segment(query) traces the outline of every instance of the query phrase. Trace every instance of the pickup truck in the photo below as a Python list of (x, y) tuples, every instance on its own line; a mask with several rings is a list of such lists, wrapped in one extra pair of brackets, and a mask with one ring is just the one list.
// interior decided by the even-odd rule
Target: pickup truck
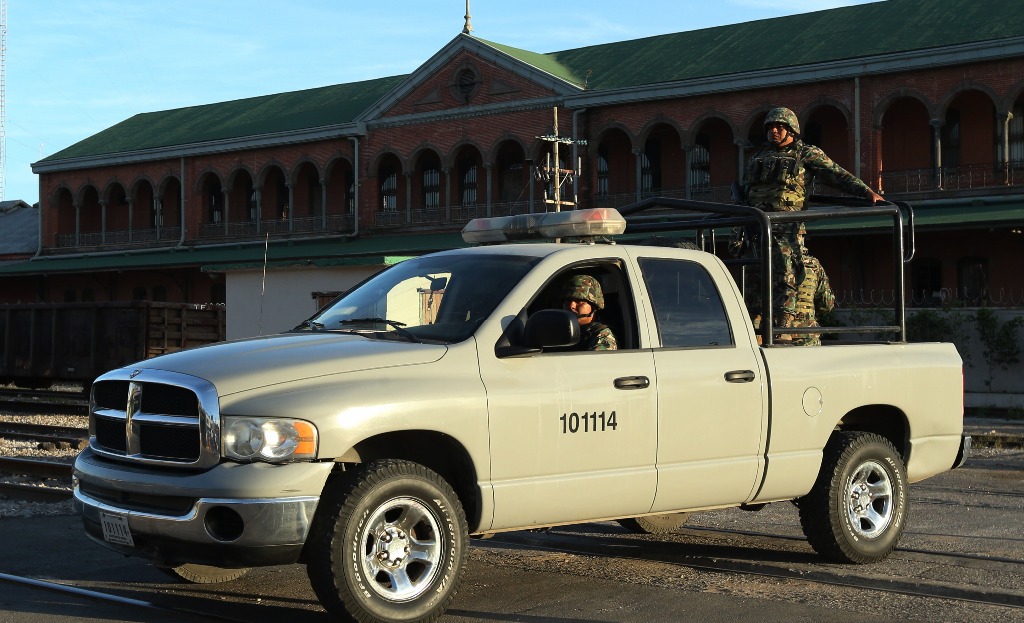
[[(770, 320), (757, 336), (730, 266), (712, 253), (696, 249), (604, 241), (623, 232), (627, 220), (613, 209), (595, 209), (472, 221), (463, 232), (467, 241), (486, 244), (407, 259), (367, 280), (288, 333), (209, 345), (153, 358), (104, 374), (91, 387), (90, 446), (75, 460), (74, 502), (90, 538), (111, 549), (143, 558), (181, 580), (211, 582), (234, 579), (253, 566), (304, 563), (315, 594), (329, 613), (345, 620), (401, 622), (434, 620), (453, 602), (463, 573), (470, 535), (615, 519), (628, 529), (659, 533), (679, 527), (693, 511), (794, 501), (810, 545), (827, 559), (859, 564), (883, 559), (894, 549), (906, 522), (909, 484), (957, 467), (968, 454), (970, 438), (963, 435), (962, 361), (952, 344), (907, 344), (899, 321), (892, 341), (825, 340), (827, 345), (797, 347), (774, 343)], [(575, 351), (581, 330), (578, 317), (562, 308), (562, 284), (581, 273), (599, 280), (605, 301), (599, 319), (614, 330), (617, 350)], [(721, 227), (741, 222), (760, 229), (766, 246), (773, 218), (751, 208), (724, 207), (712, 216)], [(664, 218), (646, 218), (642, 209), (629, 216), (639, 233)], [(527, 243), (495, 244), (506, 239), (536, 239)]]

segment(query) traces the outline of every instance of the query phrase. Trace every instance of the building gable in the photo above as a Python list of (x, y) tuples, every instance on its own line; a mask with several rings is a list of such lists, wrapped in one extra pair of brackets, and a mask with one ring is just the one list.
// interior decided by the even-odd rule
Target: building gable
[(551, 73), (551, 63), (543, 60), (545, 55), (534, 55), (541, 66), (533, 64), (527, 59), (512, 55), (507, 48), (465, 35), (459, 35), (430, 59), (409, 75), (391, 92), (360, 116), (359, 120), (368, 122), (381, 118), (391, 118), (450, 110), (500, 105), (511, 102), (574, 95), (582, 90), (575, 80), (567, 78), (566, 72)]

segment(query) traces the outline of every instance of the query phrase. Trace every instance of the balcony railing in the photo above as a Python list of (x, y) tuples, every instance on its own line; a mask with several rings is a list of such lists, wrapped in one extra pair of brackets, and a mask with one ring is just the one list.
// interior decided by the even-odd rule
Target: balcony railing
[(1024, 185), (1024, 162), (1013, 162), (1006, 164), (984, 164), (949, 167), (882, 172), (881, 176), (882, 192), (891, 194), (896, 193), (909, 193), (931, 191), (953, 191)]
[[(204, 223), (199, 226), (198, 238), (205, 243), (216, 241), (258, 239), (266, 235), (278, 238), (284, 238), (320, 234), (325, 235), (352, 231), (354, 227), (354, 215), (328, 215), (325, 220), (323, 216), (297, 217), (292, 219), (268, 220), (260, 221), (259, 226), (253, 221), (221, 223)], [(149, 245), (171, 246), (180, 241), (181, 227), (170, 228), (97, 232), (65, 233), (55, 235), (55, 249), (99, 249), (111, 247), (126, 248)]]
[(175, 244), (180, 240), (182, 230), (178, 227), (155, 229), (125, 230), (102, 232), (82, 232), (78, 234), (70, 233), (55, 234), (55, 247), (62, 249), (86, 247), (91, 248), (109, 246), (128, 247), (152, 245)]

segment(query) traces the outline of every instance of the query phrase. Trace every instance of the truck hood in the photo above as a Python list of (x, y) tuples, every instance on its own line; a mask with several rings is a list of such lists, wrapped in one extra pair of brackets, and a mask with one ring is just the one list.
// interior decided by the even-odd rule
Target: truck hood
[(219, 343), (163, 355), (127, 366), (134, 370), (152, 369), (170, 371), (202, 378), (214, 384), (221, 396), (256, 388), (324, 377), (349, 372), (429, 363), (439, 360), (447, 351), (446, 345), (402, 342), (369, 338), (351, 334), (317, 333), (291, 333)]

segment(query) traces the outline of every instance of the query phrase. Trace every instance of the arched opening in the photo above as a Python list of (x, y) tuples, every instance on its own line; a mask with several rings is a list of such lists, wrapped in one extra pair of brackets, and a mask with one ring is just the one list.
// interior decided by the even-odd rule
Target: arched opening
[(54, 242), (57, 247), (74, 247), (77, 243), (75, 239), (76, 227), (76, 211), (73, 197), (69, 189), (62, 187), (56, 192), (52, 202), (54, 210), (57, 215), (57, 222)]
[(131, 192), (129, 237), (132, 242), (148, 242), (156, 240), (157, 218), (154, 188), (148, 180), (141, 180), (135, 184)]
[(103, 229), (103, 244), (123, 244), (128, 242), (130, 225), (129, 212), (129, 204), (125, 188), (119, 183), (115, 182), (108, 187)]
[(95, 246), (101, 243), (102, 213), (99, 194), (96, 188), (90, 185), (83, 189), (81, 193), (81, 205), (79, 211), (78, 240), (74, 246)]
[(419, 224), (437, 223), (443, 221), (443, 202), (441, 160), (437, 153), (432, 150), (423, 150), (416, 159), (413, 177), (411, 181), (414, 199), (413, 222)]
[(182, 191), (180, 181), (176, 178), (168, 178), (163, 184), (163, 189), (158, 202), (157, 214), (155, 216), (159, 231), (158, 239), (167, 241), (179, 239), (182, 233), (181, 228), (181, 211)]
[(452, 220), (457, 223), (464, 223), (477, 216), (483, 216), (485, 200), (486, 180), (482, 164), (482, 157), (478, 150), (471, 146), (463, 146), (456, 154), (453, 165), (454, 172), (455, 192)]
[(319, 171), (312, 163), (304, 162), (298, 168), (295, 174), (295, 183), (293, 187), (293, 202), (291, 218), (293, 230), (302, 231), (312, 231), (323, 216), (323, 204), (322, 188)]
[(933, 138), (927, 109), (924, 103), (914, 97), (902, 97), (891, 103), (884, 113), (882, 120), (882, 141), (881, 184), (883, 193), (911, 192), (933, 188), (935, 184), (932, 153)]
[(731, 202), (732, 184), (739, 179), (738, 172), (738, 152), (731, 127), (723, 119), (712, 118), (699, 123), (693, 134), (693, 151), (691, 155), (689, 171), (689, 185), (690, 197), (697, 200)]
[(685, 158), (679, 135), (674, 128), (666, 124), (659, 124), (653, 128), (644, 143), (644, 147), (641, 157), (641, 193), (645, 196), (685, 197)]
[(403, 179), (401, 163), (396, 155), (388, 153), (381, 158), (377, 166), (377, 174), (375, 224), (379, 226), (394, 226), (406, 223), (405, 215), (400, 211), (400, 195), (405, 189), (405, 180)]
[(495, 181), (495, 195), (491, 213), (495, 216), (501, 216), (525, 213), (529, 211), (529, 182), (528, 169), (524, 150), (518, 142), (509, 140), (501, 143), (497, 151)]
[(355, 200), (355, 189), (351, 163), (343, 158), (338, 158), (328, 164), (325, 176), (327, 198), (325, 228), (332, 231), (350, 231), (354, 228)]
[(256, 195), (252, 175), (246, 170), (242, 169), (236, 172), (229, 180), (230, 187), (227, 193), (229, 200), (230, 209), (239, 228), (241, 233), (250, 234), (256, 234), (256, 223), (258, 219)]
[(260, 231), (275, 231), (281, 227), (281, 223), (287, 223), (289, 216), (289, 194), (285, 176), (283, 170), (277, 166), (271, 166), (263, 174), (263, 178), (260, 190), (260, 214), (261, 222)]
[(636, 176), (635, 157), (632, 152), (632, 144), (629, 136), (622, 130), (614, 128), (607, 131), (598, 141), (595, 171), (596, 179), (596, 202), (598, 207), (618, 207), (636, 201)]
[(978, 90), (968, 90), (960, 93), (951, 101), (944, 114), (940, 132), (941, 150), (941, 166), (940, 173), (942, 187), (947, 190), (976, 188), (996, 184), (996, 153), (997, 149), (995, 138), (997, 134), (995, 105), (987, 95)]
[(199, 185), (199, 192), (200, 210), (203, 218), (202, 233), (206, 236), (224, 236), (227, 232), (227, 216), (225, 202), (225, 197), (220, 179), (215, 174), (207, 172), (202, 176)]

